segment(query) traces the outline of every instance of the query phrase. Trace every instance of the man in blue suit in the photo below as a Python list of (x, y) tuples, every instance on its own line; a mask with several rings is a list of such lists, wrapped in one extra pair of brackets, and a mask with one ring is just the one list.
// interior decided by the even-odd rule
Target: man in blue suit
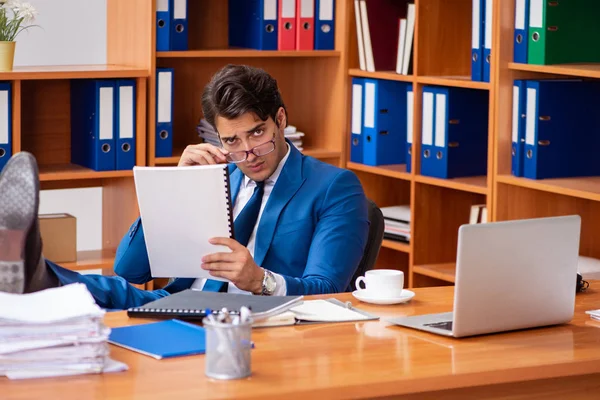
[[(11, 211), (0, 212), (0, 229), (21, 231), (22, 262), (16, 273), (0, 272), (0, 289), (15, 292), (31, 292), (45, 288), (77, 282), (85, 283), (100, 306), (121, 309), (140, 305), (188, 288), (217, 291), (240, 292), (257, 295), (304, 295), (342, 292), (346, 290), (363, 254), (368, 234), (368, 218), (367, 201), (360, 183), (353, 173), (302, 155), (284, 136), (284, 129), (287, 125), (287, 112), (275, 80), (263, 70), (246, 66), (229, 65), (220, 70), (206, 87), (202, 97), (203, 113), (208, 122), (216, 128), (222, 144), (221, 148), (206, 143), (188, 146), (181, 156), (179, 166), (229, 163), (235, 238), (213, 238), (211, 244), (228, 246), (231, 251), (211, 254), (198, 261), (198, 267), (209, 271), (211, 276), (226, 278), (230, 283), (209, 279), (176, 278), (163, 289), (148, 291), (138, 289), (129, 283), (145, 283), (152, 279), (141, 219), (136, 220), (118, 246), (114, 267), (117, 276), (83, 275), (63, 268), (43, 258), (37, 225), (38, 183), (36, 162), (26, 153), (19, 153), (12, 158), (0, 178), (0, 204), (11, 200), (8, 196), (18, 196), (34, 199)], [(21, 215), (20, 224), (15, 224), (14, 214)]]

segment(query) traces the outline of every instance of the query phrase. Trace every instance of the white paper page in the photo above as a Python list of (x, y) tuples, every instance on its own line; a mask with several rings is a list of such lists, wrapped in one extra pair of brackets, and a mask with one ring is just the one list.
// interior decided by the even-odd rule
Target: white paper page
[(230, 237), (230, 231), (229, 202), (226, 190), (226, 164), (186, 167), (134, 167), (134, 173), (137, 195), (152, 275), (156, 277), (174, 277), (223, 279), (214, 277), (201, 268), (202, 257), (208, 254), (219, 252), (232, 252), (228, 247), (209, 244), (209, 239), (213, 237)]
[(369, 319), (369, 317), (346, 308), (334, 304), (325, 300), (312, 300), (308, 301), (305, 301), (301, 304), (292, 308), (291, 310), (299, 320), (313, 321), (336, 322), (343, 321), (364, 320)]

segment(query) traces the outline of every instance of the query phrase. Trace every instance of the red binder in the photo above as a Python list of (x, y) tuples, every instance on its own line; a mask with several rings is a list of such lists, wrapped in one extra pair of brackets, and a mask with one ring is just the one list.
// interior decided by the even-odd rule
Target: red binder
[(397, 61), (399, 22), (401, 18), (406, 18), (407, 10), (407, 3), (412, 3), (412, 1), (393, 0), (365, 0), (368, 20), (368, 26), (363, 26), (363, 30), (368, 29), (369, 31), (374, 63), (376, 71), (395, 71)]
[(295, 50), (296, 46), (296, 0), (279, 0), (278, 27), (278, 50)]
[(315, 0), (296, 0), (297, 10), (296, 9), (297, 29), (297, 33), (296, 50), (314, 50), (314, 6)]

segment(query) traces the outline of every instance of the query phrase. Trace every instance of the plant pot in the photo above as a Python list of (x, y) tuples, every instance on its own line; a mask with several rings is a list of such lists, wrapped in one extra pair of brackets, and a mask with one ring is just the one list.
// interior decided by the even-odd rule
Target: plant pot
[(13, 66), (15, 50), (16, 42), (14, 41), (8, 42), (10, 41), (0, 41), (0, 71), (13, 71)]

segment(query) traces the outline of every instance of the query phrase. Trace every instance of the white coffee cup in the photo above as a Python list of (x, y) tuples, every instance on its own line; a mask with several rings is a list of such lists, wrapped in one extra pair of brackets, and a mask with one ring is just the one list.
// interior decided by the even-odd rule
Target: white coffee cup
[[(378, 269), (367, 271), (364, 276), (359, 276), (355, 282), (356, 289), (363, 289), (369, 297), (382, 298), (396, 298), (400, 297), (403, 290), (404, 282), (404, 273), (398, 270), (384, 269)], [(365, 286), (364, 290), (360, 285), (361, 281)]]

